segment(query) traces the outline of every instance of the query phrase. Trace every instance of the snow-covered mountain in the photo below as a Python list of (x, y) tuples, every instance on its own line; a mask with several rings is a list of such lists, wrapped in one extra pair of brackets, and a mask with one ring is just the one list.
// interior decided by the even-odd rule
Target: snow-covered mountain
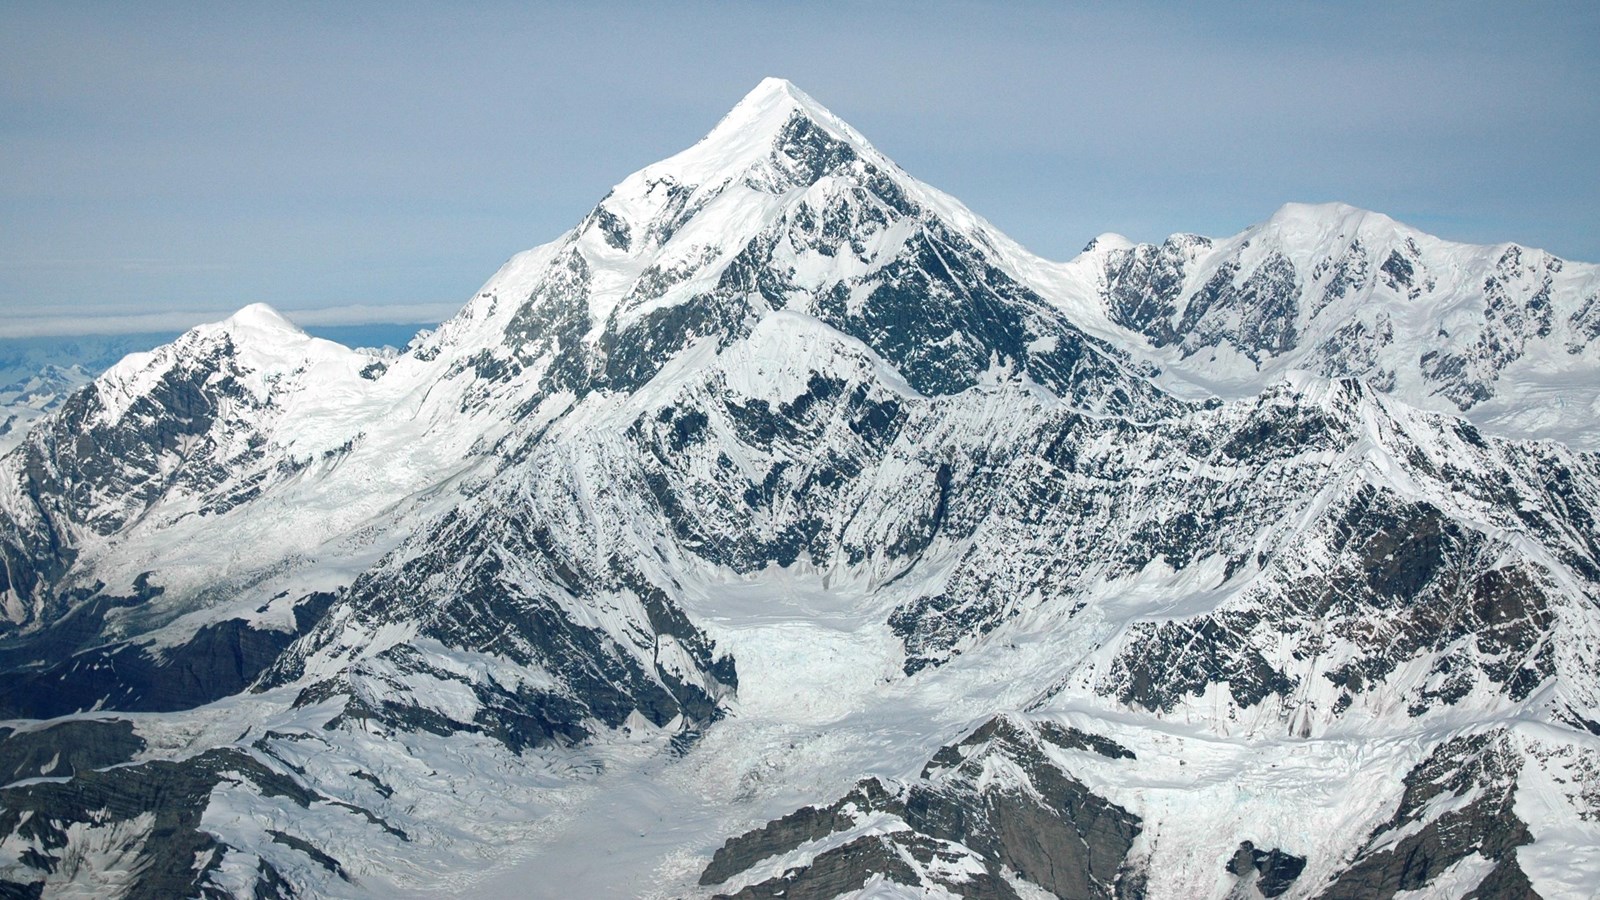
[(1307, 370), (1326, 377), (1359, 377), (1415, 406), (1465, 414), (1482, 427), (1515, 437), (1550, 438), (1594, 450), (1600, 390), (1600, 267), (1567, 261), (1517, 244), (1477, 246), (1446, 242), (1381, 215), (1338, 204), (1288, 204), (1262, 224), (1220, 241), (1181, 233), (1158, 245), (1135, 245), (1116, 235), (1102, 235), (1067, 267), (1103, 305), (1106, 317), (1142, 337), (1175, 376), (1227, 397), (1253, 394), (1291, 370)]
[(1107, 237), (1067, 264), (1036, 259), (948, 196), (916, 181), (792, 84), (766, 80), (693, 148), (624, 179), (571, 232), (509, 261), (453, 319), (390, 358), (315, 339), (260, 305), (120, 363), (43, 418), (0, 464), (0, 558), (4, 558), (0, 760), (0, 875), (10, 891), (290, 897), (475, 892), (490, 896), (1097, 897), (1589, 896), (1600, 883), (1600, 461), (1538, 421), (1477, 414), (1500, 402), (1535, 409), (1544, 382), (1584, 389), (1594, 350), (1580, 321), (1596, 270), (1529, 251), (1462, 249), (1344, 207), (1292, 207), (1236, 239), (1138, 247)]
[(38, 371), (4, 386), (0, 386), (0, 455), (17, 446), (36, 420), (57, 408), (72, 392), (91, 381), (91, 375), (80, 366), (46, 365)]

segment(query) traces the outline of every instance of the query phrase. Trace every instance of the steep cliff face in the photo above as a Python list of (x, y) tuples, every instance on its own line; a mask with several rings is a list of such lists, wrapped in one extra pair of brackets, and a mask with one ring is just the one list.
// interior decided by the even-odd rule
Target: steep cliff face
[(1355, 210), (1293, 207), (1235, 240), (1176, 238), (1157, 248), (1104, 239), (1067, 265), (1035, 259), (950, 198), (918, 183), (793, 85), (769, 79), (695, 147), (627, 178), (569, 233), (509, 261), (453, 319), (391, 359), (315, 341), (260, 306), (116, 366), (43, 420), (0, 466), (0, 549), (8, 623), (0, 637), (0, 714), (20, 719), (0, 735), (0, 876), (23, 892), (69, 885), (136, 894), (339, 895), (461, 888), (539, 895), (891, 896), (903, 889), (987, 897), (1349, 896), (1427, 888), (1443, 895), (1557, 894), (1600, 873), (1562, 855), (1595, 834), (1600, 718), (1600, 464), (1582, 449), (1512, 440), (1417, 403), (1478, 411), (1526, 397), (1518, 366), (1554, 365), (1576, 384), (1590, 362), (1579, 315), (1593, 272), (1526, 251), (1506, 266)]

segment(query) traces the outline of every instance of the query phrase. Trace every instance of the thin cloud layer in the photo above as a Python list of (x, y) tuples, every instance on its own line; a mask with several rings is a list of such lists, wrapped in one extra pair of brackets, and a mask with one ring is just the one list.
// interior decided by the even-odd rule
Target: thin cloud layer
[[(194, 326), (227, 318), (227, 313), (191, 310), (117, 314), (109, 312), (84, 316), (59, 316), (15, 317), (0, 321), (0, 339), (115, 334), (141, 334), (184, 331)], [(357, 304), (315, 309), (281, 311), (286, 318), (301, 327), (388, 324), (438, 323), (453, 314), (459, 308), (454, 304), (414, 304), (372, 305)]]

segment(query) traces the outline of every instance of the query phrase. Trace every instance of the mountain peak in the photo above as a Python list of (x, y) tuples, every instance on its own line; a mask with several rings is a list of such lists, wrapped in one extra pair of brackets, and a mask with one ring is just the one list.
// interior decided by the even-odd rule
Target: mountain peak
[(825, 107), (786, 79), (769, 77), (762, 80), (731, 109), (706, 136), (689, 149), (649, 167), (642, 173), (652, 176), (670, 173), (689, 183), (703, 183), (767, 159), (797, 117), (803, 118), (829, 136), (852, 146), (855, 151), (883, 163), (888, 163), (862, 135)]
[(775, 98), (787, 98), (792, 101), (816, 103), (790, 81), (781, 77), (769, 76), (764, 78), (736, 105), (735, 109), (749, 105), (759, 105), (769, 102)]
[(1318, 241), (1382, 232), (1392, 233), (1403, 228), (1388, 216), (1340, 202), (1311, 203), (1291, 202), (1283, 205), (1267, 220), (1256, 227), (1265, 230), (1272, 230), (1286, 236), (1297, 235), (1309, 240)]
[(706, 137), (707, 141), (725, 132), (752, 130), (769, 135), (785, 124), (797, 111), (819, 124), (836, 126), (841, 131), (848, 128), (837, 116), (788, 80), (775, 77), (766, 77), (741, 99)]
[(1114, 232), (1106, 232), (1097, 236), (1087, 243), (1080, 253), (1108, 253), (1113, 251), (1128, 250), (1136, 246), (1134, 242), (1122, 234)]
[(269, 304), (257, 302), (247, 305), (222, 322), (222, 326), (231, 332), (244, 331), (273, 333), (293, 335), (304, 335), (303, 331)]

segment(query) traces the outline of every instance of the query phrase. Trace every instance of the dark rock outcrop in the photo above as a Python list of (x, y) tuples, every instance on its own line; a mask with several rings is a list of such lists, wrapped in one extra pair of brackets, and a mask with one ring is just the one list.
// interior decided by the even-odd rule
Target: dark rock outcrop
[(137, 735), (132, 722), (116, 719), (83, 719), (66, 721), (22, 730), (0, 726), (0, 783), (9, 783), (36, 777), (65, 777), (126, 762), (146, 747), (146, 741)]
[[(1506, 731), (1493, 731), (1456, 738), (1442, 743), (1405, 777), (1406, 788), (1395, 814), (1371, 833), (1365, 847), (1319, 896), (1325, 900), (1384, 900), (1401, 891), (1420, 890), (1456, 863), (1475, 855), (1493, 863), (1493, 867), (1469, 896), (1479, 898), (1538, 898), (1516, 858), (1517, 848), (1534, 842), (1526, 824), (1514, 813), (1517, 777), (1523, 762)], [(1461, 807), (1430, 816), (1429, 803), (1444, 795), (1473, 797)]]
[(1225, 867), (1229, 873), (1246, 879), (1254, 873), (1253, 885), (1266, 898), (1276, 897), (1287, 891), (1304, 870), (1307, 858), (1287, 853), (1275, 848), (1263, 851), (1247, 840), (1243, 842)]
[[(870, 780), (828, 807), (808, 807), (726, 842), (700, 876), (701, 885), (721, 884), (765, 860), (854, 829), (870, 813), (896, 816), (907, 828), (860, 835), (772, 879), (744, 888), (732, 897), (829, 896), (859, 887), (875, 876), (908, 885), (938, 886), (964, 898), (1009, 898), (1017, 896), (1005, 873), (1067, 898), (1110, 898), (1139, 896), (1140, 877), (1128, 855), (1141, 827), (1139, 818), (1095, 794), (1053, 761), (1044, 747), (1050, 744), (1120, 759), (1133, 756), (1107, 739), (1043, 722), (1052, 737), (1042, 738), (1037, 728), (1002, 716), (991, 720), (960, 742), (940, 748), (915, 781), (894, 789)], [(981, 783), (987, 758), (997, 755), (1020, 768), (1025, 781), (1003, 787)], [(967, 860), (983, 871), (958, 878), (932, 862)]]
[[(284, 798), (300, 807), (332, 802), (241, 750), (226, 747), (180, 761), (158, 761), (80, 772), (66, 781), (45, 781), (0, 788), (0, 840), (27, 845), (21, 854), (22, 868), (36, 873), (38, 878), (18, 878), (19, 871), (9, 873), (15, 891), (32, 891), (73, 857), (74, 829), (111, 829), (122, 843), (106, 849), (123, 855), (122, 865), (140, 874), (124, 896), (137, 900), (212, 895), (207, 882), (229, 848), (199, 824), (214, 789), (221, 783), (246, 783), (263, 796)], [(298, 894), (266, 860), (260, 860), (260, 884), (272, 895), (288, 897)], [(308, 855), (320, 865), (334, 865), (336, 875), (342, 865), (301, 837), (282, 842)]]

